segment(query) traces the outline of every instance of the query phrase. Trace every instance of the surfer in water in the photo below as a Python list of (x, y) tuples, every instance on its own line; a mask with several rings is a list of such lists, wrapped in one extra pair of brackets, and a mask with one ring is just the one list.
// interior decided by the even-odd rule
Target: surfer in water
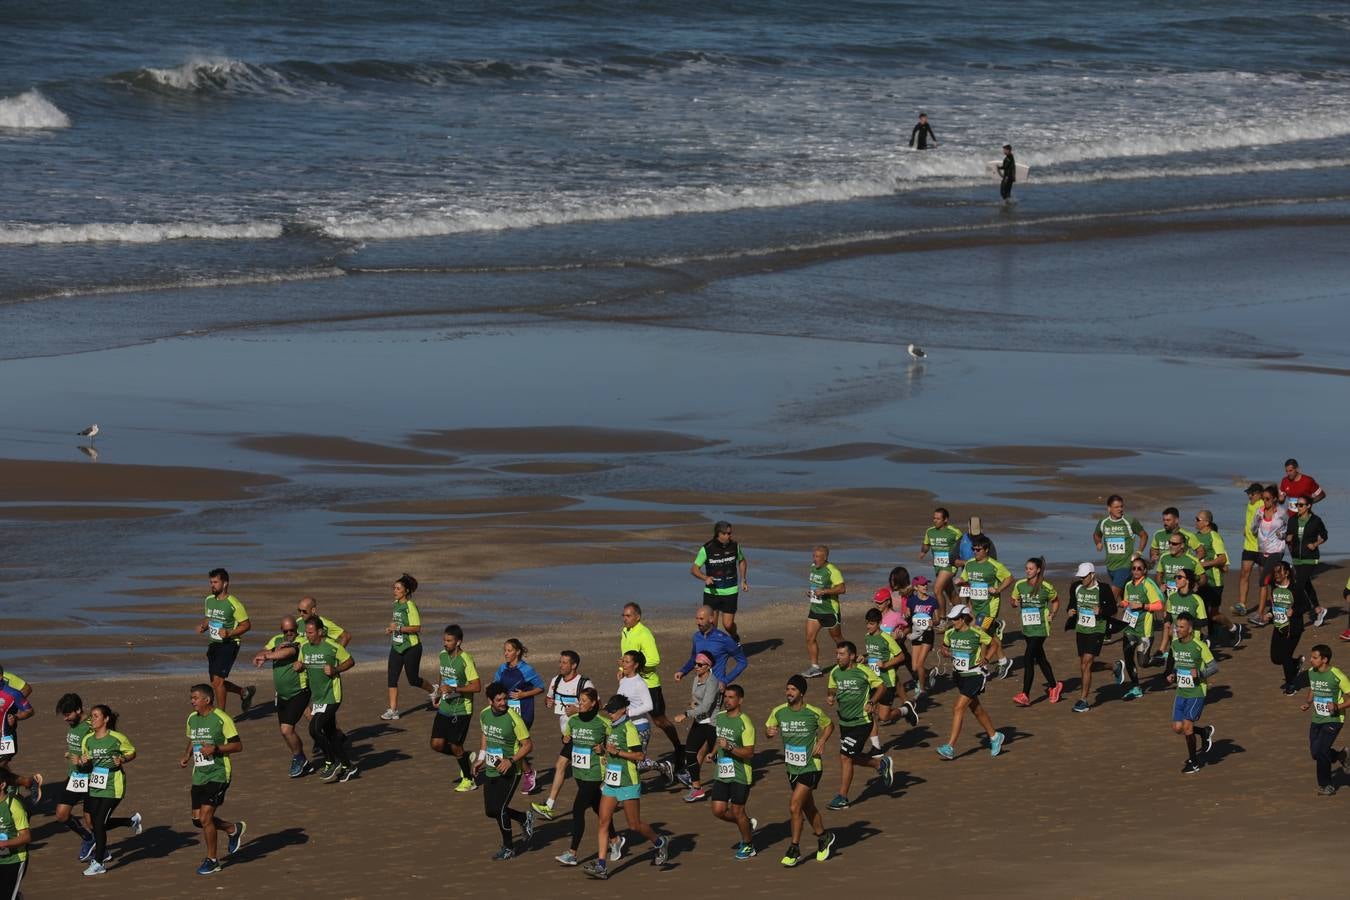
[(1009, 202), (1011, 198), (1012, 186), (1016, 180), (1016, 165), (1012, 147), (1009, 143), (1003, 146), (1004, 159), (997, 169), (1001, 177), (1000, 193), (1005, 202)]
[(937, 144), (935, 135), (924, 112), (920, 112), (917, 124), (913, 128), (909, 142), (909, 147), (921, 150), (929, 149), (929, 141), (931, 140), (931, 147), (936, 148)]

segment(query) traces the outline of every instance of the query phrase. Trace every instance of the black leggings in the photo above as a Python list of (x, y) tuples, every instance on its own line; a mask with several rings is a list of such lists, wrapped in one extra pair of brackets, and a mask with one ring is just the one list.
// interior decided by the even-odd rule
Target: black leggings
[(1132, 686), (1140, 686), (1136, 662), (1136, 651), (1143, 639), (1126, 632), (1121, 640), (1122, 656), (1127, 674)]
[[(110, 828), (121, 827), (131, 827), (131, 818), (112, 818), (112, 814), (121, 802), (121, 798), (86, 797), (84, 804), (85, 811), (91, 816), (95, 845), (92, 860), (101, 863), (107, 854), (107, 832)], [(0, 898), (5, 897), (4, 893), (0, 890)]]
[(391, 648), (389, 652), (387, 674), (387, 687), (392, 688), (398, 688), (400, 672), (405, 673), (408, 683), (414, 687), (421, 687), (422, 681), (420, 674), (420, 663), (422, 655), (423, 646), (420, 642), (401, 653)]
[(0, 865), (0, 900), (16, 900), (22, 896), (20, 892), (21, 883), (28, 870), (28, 859), (18, 863)]
[(1310, 609), (1314, 610), (1320, 606), (1320, 602), (1315, 587), (1313, 579), (1321, 567), (1319, 563), (1310, 565), (1295, 565), (1291, 566), (1294, 584), (1303, 589), (1310, 605)]
[(598, 781), (575, 780), (576, 792), (572, 808), (571, 850), (575, 853), (579, 849), (583, 839), (585, 830), (584, 814), (587, 809), (598, 816), (598, 810), (602, 793), (602, 783)]
[(698, 759), (699, 752), (713, 743), (716, 737), (715, 727), (709, 723), (695, 723), (691, 727), (684, 743), (685, 764), (684, 769), (692, 781), (698, 782), (700, 778), (700, 767)]
[(526, 818), (523, 812), (511, 808), (509, 804), (518, 786), (522, 776), (520, 771), (514, 769), (509, 775), (484, 778), (483, 792), (485, 813), (488, 818), (496, 820), (500, 833), (502, 848), (512, 849), (512, 822), (517, 821), (523, 824)]
[(311, 738), (329, 762), (336, 762), (345, 766), (350, 766), (351, 762), (346, 750), (344, 741), (337, 725), (337, 713), (341, 703), (329, 702), (323, 712), (312, 713), (309, 730)]
[(1025, 650), (1022, 657), (1023, 677), (1023, 694), (1029, 693), (1031, 689), (1033, 680), (1033, 665), (1039, 665), (1041, 672), (1052, 687), (1057, 683), (1052, 669), (1045, 652), (1044, 645), (1047, 640), (1046, 636), (1024, 636)]
[(1303, 610), (1291, 610), (1289, 623), (1283, 631), (1276, 626), (1271, 629), (1270, 659), (1273, 664), (1282, 666), (1285, 685), (1293, 685), (1299, 675), (1300, 663), (1295, 653), (1303, 632)]

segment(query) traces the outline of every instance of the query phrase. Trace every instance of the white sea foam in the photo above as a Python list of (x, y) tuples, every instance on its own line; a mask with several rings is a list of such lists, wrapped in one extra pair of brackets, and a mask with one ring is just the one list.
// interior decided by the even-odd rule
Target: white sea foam
[(31, 90), (14, 96), (0, 99), (0, 129), (57, 129), (70, 127), (71, 121), (67, 115), (37, 90)]
[(194, 92), (211, 90), (230, 91), (242, 93), (276, 93), (291, 95), (301, 93), (298, 85), (281, 72), (269, 66), (252, 64), (231, 58), (194, 56), (179, 66), (167, 68), (146, 68), (132, 74), (131, 83), (143, 83), (147, 80), (155, 85), (180, 91)]
[(264, 222), (230, 224), (201, 222), (174, 222), (170, 223), (100, 223), (40, 225), (22, 224), (0, 225), (0, 245), (61, 244), (92, 242), (156, 243), (174, 240), (255, 240), (279, 238), (283, 230), (281, 224)]
[(260, 273), (220, 276), (189, 276), (184, 278), (123, 284), (115, 284), (68, 288), (36, 294), (16, 297), (18, 302), (64, 299), (86, 296), (113, 295), (182, 289), (186, 288), (195, 289), (243, 286), (257, 284), (276, 284), (344, 277), (349, 273), (335, 266), (284, 272)]

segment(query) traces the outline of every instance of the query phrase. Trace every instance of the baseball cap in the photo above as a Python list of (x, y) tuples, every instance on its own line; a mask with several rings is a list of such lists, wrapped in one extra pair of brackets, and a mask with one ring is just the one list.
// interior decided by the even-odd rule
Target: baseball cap
[(1262, 493), (1264, 490), (1264, 486), (1259, 483), (1253, 482), (1246, 488), (1245, 493), (1249, 495)]
[(950, 609), (946, 617), (948, 619), (955, 619), (963, 615), (972, 615), (970, 607), (964, 604), (957, 604)]
[(626, 709), (630, 706), (630, 702), (628, 698), (621, 694), (616, 694), (609, 699), (606, 703), (604, 709), (607, 713), (611, 713)]
[(891, 599), (891, 589), (888, 587), (877, 588), (873, 598), (874, 603), (880, 605)]
[(1095, 572), (1095, 568), (1091, 562), (1083, 562), (1078, 567), (1076, 571), (1076, 577), (1082, 578)]
[(930, 583), (926, 576), (921, 575), (916, 577), (912, 580), (912, 584), (917, 585), (926, 585)]

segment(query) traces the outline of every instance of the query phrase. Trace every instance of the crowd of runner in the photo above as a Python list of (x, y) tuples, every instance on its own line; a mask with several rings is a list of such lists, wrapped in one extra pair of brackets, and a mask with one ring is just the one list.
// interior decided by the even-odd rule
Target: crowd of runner
[[(1044, 559), (1028, 559), (1016, 579), (975, 517), (964, 532), (938, 507), (918, 549), (933, 576), (896, 566), (870, 600), (859, 641), (845, 640), (842, 598), (848, 584), (824, 545), (813, 548), (806, 589), (805, 670), (786, 679), (781, 697), (760, 720), (751, 714), (739, 678), (749, 664), (735, 621), (740, 596), (749, 590), (747, 559), (728, 522), (718, 522), (689, 569), (704, 587), (688, 657), (672, 676), (690, 696), (683, 709), (663, 692), (661, 652), (637, 602), (623, 606), (617, 688), (606, 696), (581, 670), (581, 656), (571, 649), (559, 652), (556, 674), (545, 679), (526, 659), (528, 649), (514, 637), (503, 644), (501, 663), (480, 673), (457, 623), (442, 628), (432, 681), (421, 675), (426, 633), (414, 598), (418, 580), (404, 573), (392, 586), (385, 720), (400, 719), (400, 683), (424, 693), (433, 710), (430, 750), (448, 757), (454, 792), (479, 792), (501, 840), (493, 859), (508, 860), (531, 845), (536, 820), (571, 816), (570, 845), (555, 860), (601, 880), (638, 838), (651, 842), (651, 863), (665, 865), (671, 840), (642, 819), (643, 791), (679, 781), (685, 803), (708, 802), (714, 817), (736, 828), (736, 859), (755, 857), (758, 820), (748, 812), (761, 731), (783, 760), (791, 838), (779, 861), (788, 868), (804, 862), (803, 830), (811, 828), (817, 861), (829, 860), (836, 841), (816, 800), (831, 739), (837, 737), (840, 781), (826, 811), (847, 810), (858, 766), (890, 788), (895, 764), (883, 751), (879, 729), (900, 721), (916, 727), (933, 690), (949, 678), (958, 690), (948, 736), (935, 752), (953, 760), (967, 713), (980, 725), (990, 756), (999, 757), (1007, 737), (987, 709), (990, 683), (1008, 677), (1015, 663), (1004, 651), (1011, 620), (1023, 644), (1020, 689), (1010, 703), (1030, 706), (1038, 671), (1047, 702), (1058, 704), (1065, 689), (1044, 649), (1056, 628), (1074, 632), (1081, 680), (1073, 712), (1086, 713), (1102, 700), (1091, 689), (1106, 644), (1114, 639), (1120, 654), (1108, 668), (1123, 701), (1139, 701), (1149, 690), (1174, 689), (1170, 728), (1186, 742), (1184, 774), (1200, 772), (1215, 741), (1215, 726), (1201, 724), (1207, 691), (1218, 670), (1214, 648), (1239, 646), (1256, 629), (1270, 628), (1269, 654), (1285, 694), (1304, 693), (1318, 793), (1335, 794), (1331, 767), (1347, 763), (1346, 750), (1334, 747), (1350, 703), (1350, 684), (1325, 642), (1297, 655), (1305, 629), (1321, 627), (1329, 614), (1313, 587), (1328, 531), (1313, 509), (1326, 493), (1290, 459), (1280, 484), (1249, 486), (1237, 591), (1231, 618), (1223, 613), (1230, 552), (1210, 510), (1197, 510), (1194, 530), (1169, 506), (1152, 534), (1112, 495), (1090, 536), (1105, 565), (1084, 561), (1062, 593), (1046, 579)], [(191, 686), (180, 767), (190, 770), (192, 822), (201, 832), (205, 855), (197, 874), (221, 872), (221, 837), (229, 856), (244, 842), (246, 822), (219, 819), (243, 741), (224, 704), (233, 692), (247, 714), (257, 691), (229, 680), (250, 620), (224, 569), (213, 569), (198, 631), (208, 638), (208, 681)], [(290, 754), (289, 775), (345, 783), (360, 774), (338, 722), (351, 635), (304, 596), (251, 660), (272, 670), (279, 733)], [(107, 873), (110, 829), (142, 831), (141, 816), (113, 817), (128, 788), (126, 769), (137, 753), (113, 710), (66, 693), (55, 706), (67, 726), (65, 780), (57, 790), (55, 820), (77, 836), (85, 876)], [(34, 714), (27, 682), (0, 668), (0, 781), (0, 897), (16, 897), (27, 866), (31, 808), (42, 799), (43, 778), (15, 771), (18, 723)], [(518, 810), (514, 797), (539, 793), (543, 781), (534, 766), (536, 705), (555, 717), (561, 740), (546, 798)], [(593, 858), (584, 847), (588, 813), (594, 820)], [(672, 750), (661, 758), (650, 743), (659, 731)], [(560, 805), (568, 774), (575, 786), (570, 808)], [(807, 702), (816, 678), (823, 679), (823, 700)], [(821, 630), (832, 638), (822, 667)]]

